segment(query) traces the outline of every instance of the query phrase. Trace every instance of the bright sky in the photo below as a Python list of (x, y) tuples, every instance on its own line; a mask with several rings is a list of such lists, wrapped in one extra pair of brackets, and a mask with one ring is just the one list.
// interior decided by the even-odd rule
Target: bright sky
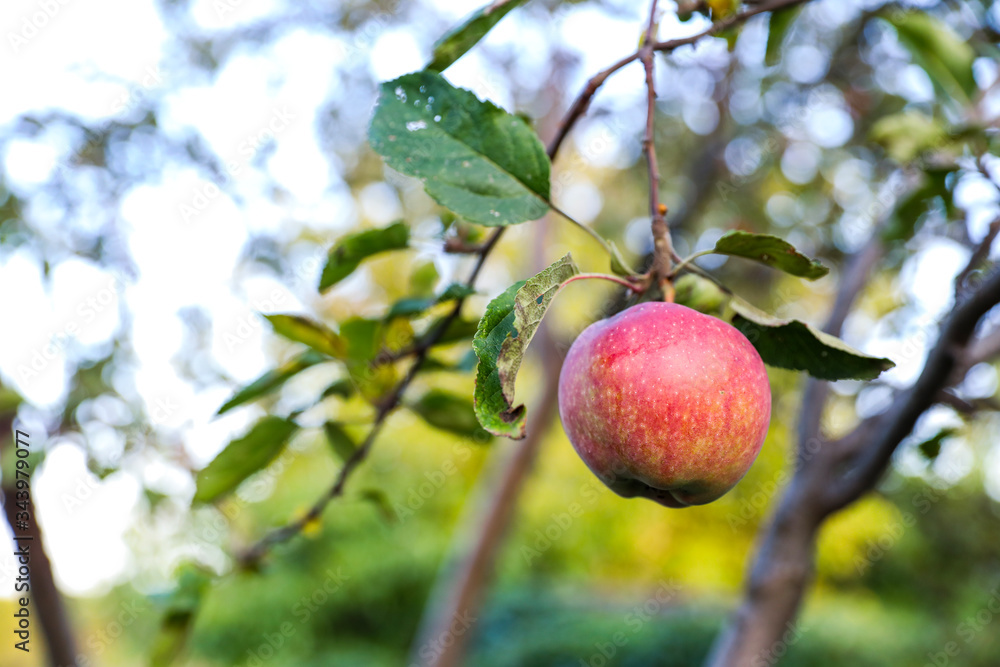
[[(23, 113), (56, 108), (96, 120), (128, 113), (132, 100), (147, 95), (162, 98), (161, 128), (176, 137), (195, 129), (225, 164), (242, 201), (238, 203), (191, 167), (172, 165), (126, 194), (117, 213), (138, 275), (116, 275), (80, 258), (56, 264), (46, 291), (36, 259), (26, 251), (13, 252), (0, 262), (5, 312), (23, 314), (16, 326), (4, 326), (0, 376), (36, 406), (57, 406), (65, 397), (70, 350), (96, 351), (110, 343), (129, 317), (135, 356), (134, 383), (164, 440), (182, 443), (193, 462), (202, 466), (255, 416), (252, 409), (212, 418), (231, 390), (219, 384), (198, 390), (180, 376), (173, 359), (183, 343), (184, 328), (177, 311), (194, 305), (212, 316), (212, 356), (225, 373), (238, 382), (248, 382), (268, 367), (267, 338), (256, 311), (308, 311), (317, 300), (314, 287), (321, 265), (315, 249), (303, 250), (292, 285), (261, 275), (238, 277), (238, 259), (248, 237), (262, 231), (293, 239), (300, 223), (322, 231), (331, 239), (363, 217), (380, 225), (400, 213), (396, 194), (381, 184), (370, 185), (356, 201), (316, 136), (315, 119), (330, 95), (330, 73), (359, 59), (381, 81), (422, 66), (431, 37), (376, 22), (361, 36), (299, 29), (254, 52), (240, 51), (226, 62), (214, 79), (199, 81), (171, 68), (166, 30), (153, 2), (146, 0), (41, 1), (5, 0), (0, 11), (0, 89), (17, 93), (0, 96), (0, 129)], [(167, 493), (187, 497), (194, 491), (188, 475), (175, 466), (150, 455), (101, 481), (89, 471), (79, 443), (56, 436), (33, 483), (58, 581), (69, 594), (99, 593), (135, 571), (126, 537), (141, 499), (141, 479)], [(635, 47), (641, 8), (624, 0), (614, 17), (586, 3), (558, 18), (561, 36), (602, 35), (575, 46), (584, 73), (598, 70)], [(925, 320), (931, 322), (949, 306), (948, 276), (957, 272), (968, 253), (958, 245), (940, 244), (924, 249), (905, 271), (903, 284)], [(13, 141), (0, 157), (14, 190), (23, 192), (48, 179), (81, 138), (50, 133), (41, 141)], [(785, 156), (787, 173), (815, 173), (818, 148), (840, 145), (853, 129), (836, 96), (817, 106), (795, 134), (795, 149)], [(448, 72), (453, 81), (510, 108), (511, 94), (493, 65), (474, 51)], [(259, 19), (284, 8), (279, 0), (248, 0), (223, 13), (218, 2), (200, 0), (193, 12), (202, 30), (218, 30)], [(904, 383), (918, 371), (925, 346), (902, 358), (897, 355), (908, 333), (886, 332), (870, 342), (864, 322), (855, 322), (855, 343), (902, 361), (889, 379)], [(575, 139), (582, 152), (603, 141), (588, 157), (597, 166), (619, 163), (635, 150), (594, 122)], [(122, 405), (99, 404), (87, 435), (92, 448), (113, 460), (125, 442), (112, 426)], [(634, 68), (609, 82), (600, 99), (631, 114), (641, 87), (641, 70)], [(490, 37), (491, 43), (548, 43), (548, 36), (513, 13)], [(579, 181), (566, 191), (567, 207), (592, 220), (602, 204), (601, 194), (588, 181)], [(988, 183), (968, 183), (961, 193), (966, 205), (994, 211), (997, 191)], [(823, 55), (802, 52), (794, 60), (794, 78), (805, 82), (822, 76), (826, 69), (810, 65)], [(61, 221), (40, 202), (31, 212), (33, 225), (47, 234), (59, 235)], [(706, 100), (695, 97), (682, 112), (694, 132), (706, 133)], [(434, 3), (444, 18), (459, 19), (469, 8), (468, 0), (438, 0)], [(837, 178), (837, 191), (847, 197), (867, 176), (847, 170)], [(551, 54), (543, 49), (520, 49), (518, 66), (528, 69)], [(344, 131), (363, 133), (371, 99), (355, 100), (357, 123)], [(263, 187), (265, 172), (288, 192), (279, 205)], [(45, 442), (44, 428), (26, 417), (36, 445)], [(665, 21), (663, 37), (694, 29)], [(11, 572), (10, 550), (1, 550), (0, 573)], [(681, 84), (696, 91), (700, 83), (690, 76)], [(923, 82), (917, 77), (910, 92), (917, 97)], [(718, 43), (698, 53), (711, 59)], [(987, 213), (975, 214), (980, 233)]]

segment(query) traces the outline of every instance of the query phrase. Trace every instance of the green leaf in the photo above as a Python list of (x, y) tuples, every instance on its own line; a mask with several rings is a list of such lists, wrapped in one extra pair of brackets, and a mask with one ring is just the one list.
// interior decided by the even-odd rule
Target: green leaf
[(431, 298), (405, 298), (397, 301), (392, 305), (386, 314), (385, 319), (391, 319), (397, 317), (415, 317), (423, 313), (435, 304), (435, 299)]
[(196, 480), (196, 492), (193, 499), (195, 503), (208, 503), (232, 491), (246, 478), (265, 467), (275, 459), (298, 428), (296, 422), (273, 416), (267, 416), (259, 421), (242, 437), (232, 441), (202, 470), (198, 474)]
[(936, 459), (940, 453), (943, 441), (953, 436), (958, 433), (958, 429), (953, 427), (947, 427), (942, 429), (931, 438), (924, 441), (917, 445), (918, 450), (929, 460), (932, 461)]
[(388, 497), (383, 491), (376, 489), (364, 489), (359, 494), (359, 498), (373, 504), (386, 521), (391, 522), (396, 520), (397, 516)]
[(418, 265), (413, 271), (410, 276), (410, 292), (416, 297), (423, 298), (432, 296), (436, 285), (439, 279), (439, 275), (434, 261), (427, 261)]
[(366, 362), (375, 358), (379, 351), (381, 339), (380, 331), (382, 323), (378, 320), (356, 317), (345, 321), (340, 325), (341, 335), (346, 343), (346, 355), (349, 360), (359, 362)]
[(15, 412), (19, 406), (24, 400), (16, 391), (4, 385), (0, 385), (0, 415), (6, 415)]
[(328, 442), (332, 450), (341, 461), (345, 462), (357, 451), (357, 445), (351, 437), (346, 432), (341, 425), (333, 421), (328, 421), (324, 423), (324, 432)]
[(610, 263), (610, 267), (613, 273), (620, 276), (630, 277), (636, 275), (636, 273), (625, 259), (619, 249), (613, 241), (607, 241), (611, 252)]
[(478, 10), (470, 16), (459, 26), (448, 32), (434, 44), (432, 59), (425, 69), (437, 72), (443, 71), (468, 51), (486, 35), (505, 15), (518, 6), (522, 4), (524, 0), (496, 0), (489, 5)]
[(475, 289), (463, 283), (450, 283), (437, 299), (438, 303), (465, 298), (475, 294)]
[(474, 410), (480, 423), (488, 432), (517, 439), (523, 438), (525, 433), (524, 405), (512, 408), (504, 397), (496, 361), (504, 341), (508, 335), (514, 333), (514, 307), (516, 294), (526, 281), (519, 281), (489, 303), (476, 331), (473, 341), (473, 348), (479, 360), (474, 393)]
[(302, 343), (323, 354), (335, 358), (342, 359), (346, 352), (346, 345), (339, 335), (324, 325), (301, 316), (295, 315), (276, 314), (264, 316), (271, 324), (276, 333), (294, 342)]
[(212, 578), (211, 573), (201, 568), (189, 565), (182, 568), (178, 580), (177, 588), (167, 598), (166, 607), (159, 631), (153, 641), (150, 661), (151, 667), (167, 667), (173, 663), (182, 651), (188, 639), (193, 621), (205, 592), (208, 588)]
[(805, 371), (814, 377), (825, 380), (872, 380), (895, 365), (890, 359), (872, 357), (859, 352), (838, 338), (822, 332), (807, 324), (797, 320), (782, 320), (769, 315), (737, 297), (732, 297), (729, 306), (735, 313), (732, 318), (733, 325), (750, 340), (766, 364), (787, 369)]
[(552, 300), (567, 280), (578, 274), (579, 270), (568, 253), (559, 260), (530, 279), (525, 284), (516, 294), (514, 308), (514, 333), (503, 340), (497, 362), (503, 395), (508, 404), (513, 405), (516, 377), (528, 345), (536, 332)]
[(248, 385), (237, 392), (224, 404), (219, 409), (217, 414), (221, 415), (231, 409), (265, 395), (279, 388), (289, 379), (303, 370), (317, 364), (329, 360), (313, 350), (308, 350), (274, 369), (266, 372)]
[(899, 201), (891, 219), (883, 233), (883, 238), (887, 241), (902, 241), (910, 238), (916, 230), (923, 214), (939, 199), (943, 202), (946, 216), (950, 217), (955, 211), (952, 193), (948, 186), (948, 179), (951, 174), (957, 171), (957, 167), (946, 167), (937, 169), (925, 169), (921, 175), (921, 184), (908, 195)]
[(798, 252), (792, 245), (777, 237), (763, 234), (756, 234), (740, 231), (730, 231), (723, 235), (716, 243), (712, 253), (742, 257), (762, 263), (790, 274), (812, 280), (825, 276), (829, 272), (828, 268)]
[[(478, 331), (479, 325), (478, 321), (461, 318), (455, 318), (449, 325), (437, 342), (438, 345), (449, 344), (469, 339), (474, 337)], [(442, 321), (443, 318), (434, 322), (428, 329), (428, 333), (435, 331)]]
[(441, 390), (432, 389), (421, 396), (418, 400), (407, 404), (408, 408), (423, 418), (426, 422), (435, 427), (465, 437), (472, 437), (485, 433), (477, 420), (472, 401), (465, 397)]
[(883, 147), (891, 158), (901, 164), (907, 164), (926, 151), (940, 147), (949, 137), (947, 130), (935, 119), (918, 111), (909, 110), (880, 118), (872, 127), (869, 133), (870, 140)]
[(346, 345), (345, 364), (349, 373), (350, 381), (365, 400), (376, 404), (398, 381), (398, 372), (390, 357), (381, 355), (382, 351), (391, 352), (398, 351), (412, 342), (412, 327), (407, 320), (399, 319), (389, 321), (356, 317), (340, 323), (340, 334)]
[(976, 55), (972, 47), (944, 23), (924, 12), (913, 9), (897, 9), (886, 14), (885, 18), (896, 30), (900, 43), (909, 51), (914, 62), (923, 69), (939, 91), (963, 104), (967, 104), (975, 97), (977, 89), (973, 73), (973, 65)]
[(344, 399), (350, 398), (355, 393), (356, 387), (353, 381), (347, 378), (341, 378), (328, 386), (321, 394), (320, 400), (333, 396), (337, 396)]
[(345, 236), (330, 250), (320, 279), (319, 290), (325, 291), (351, 274), (360, 264), (365, 259), (379, 253), (394, 250), (404, 249), (408, 247), (410, 230), (406, 224), (398, 222), (383, 228), (364, 231)]
[(370, 144), (394, 169), (421, 180), (428, 194), (442, 205), (469, 221), (486, 226), (504, 226), (541, 218), (548, 210), (550, 164), (543, 146), (526, 122), (488, 102), (481, 101), (470, 91), (456, 88), (436, 72), (420, 71), (383, 84), (369, 133)]
[(801, 6), (793, 6), (777, 10), (771, 13), (769, 21), (767, 44), (765, 56), (765, 65), (770, 66), (777, 65), (781, 59), (783, 43), (789, 29), (801, 10)]
[(717, 285), (710, 280), (691, 273), (685, 273), (674, 282), (675, 292), (674, 302), (688, 307), (703, 313), (715, 315), (720, 313), (722, 308), (728, 300), (728, 295)]
[(467, 297), (475, 293), (474, 289), (464, 284), (458, 283), (452, 283), (438, 297), (418, 298), (405, 298), (394, 303), (386, 315), (386, 320), (395, 317), (416, 317), (435, 305)]
[(478, 359), (473, 349), (469, 349), (457, 362), (451, 362), (433, 357), (427, 358), (421, 368), (422, 372), (442, 371), (451, 372), (467, 373), (475, 369), (478, 362)]
[(580, 272), (568, 254), (524, 283), (513, 286), (490, 303), (481, 321), (473, 345), (479, 360), (474, 401), (477, 418), (488, 432), (517, 439), (523, 437), (525, 427), (524, 406), (513, 406), (516, 375), (522, 362), (524, 353), (553, 298), (567, 280)]

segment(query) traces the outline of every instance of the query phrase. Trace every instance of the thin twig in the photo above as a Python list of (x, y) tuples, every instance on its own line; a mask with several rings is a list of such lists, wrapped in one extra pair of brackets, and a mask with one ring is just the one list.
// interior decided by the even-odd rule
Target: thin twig
[(551, 160), (557, 154), (563, 142), (576, 122), (584, 115), (597, 91), (603, 84), (609, 76), (639, 58), (637, 52), (620, 60), (592, 77), (576, 99), (558, 125), (556, 133), (548, 145), (547, 152)]
[(968, 280), (972, 274), (988, 257), (993, 243), (1000, 232), (1000, 215), (993, 220), (988, 229), (986, 236), (977, 246), (973, 251), (966, 265), (955, 278), (955, 295), (956, 301), (961, 300), (963, 291), (965, 291)]
[(654, 75), (654, 42), (656, 26), (657, 0), (652, 0), (647, 28), (643, 45), (639, 48), (639, 56), (645, 70), (647, 94), (647, 113), (643, 147), (647, 160), (649, 179), (649, 203), (652, 233), (654, 244), (651, 274), (663, 293), (663, 298), (668, 301), (673, 301), (673, 289), (670, 281), (671, 261), (673, 250), (665, 217), (666, 207), (661, 204), (659, 198), (660, 177), (655, 148), (655, 125), (656, 99)]
[(687, 269), (692, 266), (695, 259), (714, 253), (714, 249), (710, 249), (691, 254), (686, 258), (678, 260), (668, 277), (672, 280), (683, 270)]
[(591, 279), (600, 279), (609, 281), (623, 286), (632, 291), (638, 293), (644, 291), (644, 286), (641, 282), (631, 281), (625, 278), (608, 274), (594, 273), (580, 273), (569, 278), (560, 285), (560, 290), (570, 283), (578, 280)]
[(805, 3), (810, 0), (775, 0), (774, 2), (764, 3), (753, 8), (718, 21), (704, 31), (688, 37), (652, 43), (653, 51), (672, 51), (682, 46), (694, 44), (705, 37), (712, 36), (742, 23), (754, 16), (764, 13), (770, 12)]
[(836, 483), (827, 488), (827, 511), (831, 512), (846, 505), (874, 486), (886, 468), (897, 445), (912, 429), (918, 418), (932, 405), (961, 360), (962, 354), (982, 316), (1000, 301), (1000, 270), (997, 270), (971, 295), (957, 307), (942, 326), (938, 341), (930, 353), (920, 376), (911, 387), (897, 397), (888, 411), (864, 421), (839, 444), (853, 457), (849, 471)]
[[(465, 302), (464, 298), (457, 300), (453, 309), (440, 323), (432, 334), (424, 338), (418, 346), (409, 350), (407, 355), (397, 356), (396, 360), (412, 354), (414, 358), (408, 372), (379, 404), (372, 427), (361, 445), (345, 463), (330, 489), (300, 518), (271, 532), (238, 556), (241, 563), (251, 565), (258, 563), (274, 545), (291, 539), (312, 521), (318, 519), (329, 502), (342, 495), (351, 474), (367, 457), (388, 416), (397, 408), (403, 395), (423, 365), (431, 348), (438, 342), (452, 322), (457, 319)], [(559, 123), (556, 134), (547, 149), (548, 158), (553, 161), (564, 140), (578, 120), (583, 116), (595, 94), (608, 77), (632, 62), (641, 58), (644, 49), (651, 69), (653, 51), (670, 51), (686, 44), (693, 44), (703, 37), (715, 34), (760, 13), (800, 3), (807, 0), (784, 0), (752, 9), (715, 24), (704, 32), (688, 38), (666, 42), (653, 42), (655, 23), (656, 4), (654, 0), (643, 47), (593, 76)], [(478, 259), (466, 283), (469, 288), (473, 286), (488, 256), (503, 234), (505, 226), (496, 229), (486, 242), (476, 252)], [(647, 80), (652, 110), (655, 111), (655, 92), (652, 86), (651, 72), (647, 68)], [(651, 195), (651, 206), (656, 196), (654, 218), (658, 213), (661, 219), (666, 212), (660, 212), (657, 192)], [(669, 272), (669, 260), (675, 255), (667, 237), (666, 272)], [(647, 137), (651, 138), (652, 112), (647, 122)], [(650, 174), (658, 180), (657, 171)], [(655, 151), (652, 152), (655, 169)]]
[[(274, 545), (287, 541), (299, 533), (311, 522), (319, 518), (327, 505), (334, 499), (342, 495), (350, 475), (367, 457), (389, 414), (398, 406), (403, 395), (425, 361), (430, 350), (458, 317), (466, 298), (457, 299), (454, 307), (434, 331), (416, 346), (388, 360), (395, 361), (412, 355), (414, 359), (407, 374), (393, 389), (378, 407), (372, 426), (365, 439), (352, 456), (347, 459), (330, 489), (300, 518), (270, 532), (240, 555), (238, 561), (247, 566), (252, 566), (259, 562)], [(556, 138), (549, 144), (547, 151), (548, 159), (553, 160), (561, 145), (563, 139), (586, 110), (590, 100), (607, 77), (636, 58), (635, 53), (595, 76), (573, 106), (561, 120)], [(488, 257), (506, 228), (500, 226), (476, 252), (479, 257), (465, 285), (473, 287)]]
[[(966, 372), (975, 365), (1000, 357), (1000, 329), (994, 329), (978, 338), (967, 347), (966, 353), (962, 361), (961, 367)], [(961, 377), (957, 378), (956, 383), (962, 380), (965, 373), (961, 373)]]
[[(363, 442), (345, 462), (327, 493), (317, 500), (306, 514), (291, 522), (270, 532), (241, 554), (238, 560), (245, 566), (252, 566), (259, 562), (274, 545), (287, 541), (302, 531), (309, 523), (318, 519), (328, 504), (334, 499), (342, 495), (351, 474), (367, 457), (388, 416), (398, 407), (403, 395), (423, 365), (431, 348), (439, 341), (448, 328), (459, 316), (465, 299), (457, 299), (453, 308), (432, 333), (424, 339), (414, 351), (414, 359), (407, 373), (379, 403), (372, 426)], [(485, 263), (486, 258), (499, 240), (505, 228), (501, 227), (496, 229), (479, 251), (477, 261), (466, 282), (467, 287), (473, 287)]]
[(615, 253), (608, 242), (598, 233), (582, 223), (576, 220), (571, 216), (549, 201), (549, 205), (553, 211), (571, 223), (585, 232), (598, 242), (611, 258), (615, 258)]
[(982, 411), (1000, 411), (1000, 402), (991, 397), (967, 399), (963, 399), (950, 391), (942, 390), (936, 395), (936, 402), (951, 407), (960, 413), (967, 415), (972, 415)]
[[(556, 133), (549, 145), (548, 152), (551, 158), (557, 153), (573, 126), (586, 112), (595, 94), (608, 77), (641, 57), (641, 49), (618, 61), (590, 78), (584, 88), (575, 100), (559, 125)], [(809, 0), (782, 0), (760, 6), (715, 23), (705, 31), (689, 37), (653, 43), (650, 36), (646, 42), (652, 44), (652, 50), (660, 52), (670, 52), (682, 46), (694, 44), (705, 37), (712, 36), (741, 23), (756, 15), (798, 4), (801, 4)]]

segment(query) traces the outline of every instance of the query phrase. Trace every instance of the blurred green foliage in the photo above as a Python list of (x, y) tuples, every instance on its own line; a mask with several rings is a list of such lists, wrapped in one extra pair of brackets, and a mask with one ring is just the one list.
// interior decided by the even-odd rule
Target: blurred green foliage
[[(427, 245), (482, 243), (482, 230), (457, 220), (383, 164), (351, 130), (351, 111), (376, 99), (367, 68), (339, 78), (330, 113), (317, 123), (354, 201), (370, 184), (386, 185), (419, 235), (394, 226), (387, 239), (363, 211), (348, 235), (302, 227), (289, 239), (277, 236), (247, 250), (247, 269), (272, 271), (286, 281), (297, 278), (289, 257), (300, 242), (335, 254), (314, 309), (326, 328), (281, 319), (270, 351), (279, 369), (223, 405), (261, 415), (316, 398), (314, 427), (302, 428), (275, 461), (217, 504), (197, 508), (149, 489), (130, 537), (137, 558), (133, 579), (102, 595), (70, 600), (82, 652), (96, 665), (147, 665), (165, 616), (190, 635), (176, 664), (200, 667), (239, 665), (399, 665), (434, 646), (412, 647), (435, 580), (461, 543), (464, 513), (480, 501), (476, 485), (499, 469), (511, 442), (484, 438), (468, 406), (474, 387), (468, 343), (491, 296), (569, 252), (585, 271), (607, 267), (607, 255), (576, 228), (554, 221), (510, 229), (490, 259), (482, 294), (449, 291), (451, 257), (429, 256)], [(996, 59), (996, 32), (984, 3), (969, 1), (965, 13), (937, 6), (933, 23), (921, 12), (860, 13), (829, 28), (830, 15), (788, 11), (770, 25), (771, 40), (728, 34), (739, 58), (731, 64), (713, 53), (702, 62), (680, 57), (665, 62), (657, 127), (662, 187), (678, 247), (687, 252), (716, 243), (715, 229), (775, 233), (835, 270), (811, 285), (738, 259), (712, 269), (741, 296), (770, 311), (817, 323), (827, 313), (838, 268), (870, 222), (862, 211), (887, 209), (878, 195), (902, 164), (920, 174), (885, 226), (886, 262), (863, 293), (855, 320), (856, 341), (879, 327), (904, 329), (918, 317), (904, 292), (907, 263), (935, 243), (970, 244), (954, 196), (957, 180), (979, 173), (972, 156), (996, 150), (996, 134), (961, 106), (978, 91), (969, 75), (975, 57)], [(740, 592), (756, 535), (791, 477), (801, 375), (770, 368), (774, 398), (771, 430), (758, 462), (734, 491), (709, 506), (667, 512), (654, 503), (618, 498), (593, 478), (554, 423), (523, 494), (485, 606), (470, 623), (470, 665), (698, 665)], [(789, 636), (785, 666), (923, 664), (955, 642), (954, 664), (994, 667), (1000, 644), (991, 605), (1000, 590), (1000, 508), (984, 489), (999, 427), (995, 416), (971, 422), (962, 423), (929, 447), (904, 444), (900, 464), (877, 493), (832, 518), (819, 538), (815, 590)], [(647, 180), (637, 149), (639, 125), (625, 104), (604, 98), (590, 113), (604, 125), (584, 126), (555, 163), (553, 199), (573, 184), (601, 193), (589, 226), (628, 250), (626, 261), (638, 265), (648, 249)], [(454, 324), (375, 446), (346, 493), (297, 539), (279, 546), (257, 571), (240, 571), (231, 554), (304, 512), (324, 493), (370, 421), (373, 403), (399, 378), (392, 366), (369, 367), (381, 351), (398, 352), (434, 329), (457, 296), (469, 296), (464, 317)], [(512, 89), (511, 99), (546, 131), (573, 91), (539, 85), (566, 75), (556, 55), (526, 72), (514, 53), (494, 48), (496, 66)], [(1, 250), (33, 242), (46, 269), (68, 252), (105, 263), (113, 245), (99, 234), (54, 240), (35, 233), (21, 218), (24, 201), (0, 188)], [(110, 378), (131, 363), (127, 339), (78, 364), (58, 421), (65, 431), (82, 430), (82, 407), (97, 397), (129, 393)], [(120, 193), (146, 176), (115, 171), (115, 155), (141, 132), (160, 132), (153, 107), (138, 121), (115, 121), (90, 133), (80, 159), (101, 167)], [(594, 318), (622, 304), (615, 286), (569, 286), (546, 315), (563, 348)], [(212, 74), (237, 43), (259, 48), (259, 33), (192, 40), (179, 27), (186, 56)], [(392, 3), (351, 2), (333, 23), (346, 31), (384, 30)], [(843, 432), (860, 417), (864, 388), (843, 382), (824, 421), (829, 434)], [(838, 143), (817, 144), (802, 119), (827, 106), (851, 119), (851, 134)], [(194, 554), (221, 576), (200, 588), (200, 606), (163, 584), (172, 580), (185, 593), (182, 564)], [(914, 101), (888, 86), (913, 60), (943, 99)], [(556, 13), (593, 5), (614, 15), (615, 4), (535, 2), (518, 9), (544, 27)], [(530, 353), (517, 381), (518, 401), (536, 403), (545, 370)], [(136, 407), (127, 448), (169, 451)], [(814, 47), (825, 67), (816, 78), (792, 74), (788, 53)], [(441, 34), (444, 27), (424, 2), (399, 24)], [(341, 356), (341, 339), (352, 363), (345, 373), (302, 349), (298, 341)], [(156, 528), (182, 516), (183, 535), (160, 552)], [(353, 293), (338, 292), (340, 281), (363, 259), (367, 283)], [(957, 452), (972, 462), (956, 482), (938, 467)], [(20, 667), (38, 663), (2, 645), (0, 663)], [(694, 119), (717, 113), (715, 126), (692, 131)], [(712, 2), (712, 11), (726, 13), (737, 3)], [(202, 151), (195, 141), (180, 152), (189, 157)], [(0, 616), (12, 612), (12, 601), (1, 601)], [(951, 21), (961, 33), (937, 31)], [(721, 305), (707, 293), (707, 309)]]

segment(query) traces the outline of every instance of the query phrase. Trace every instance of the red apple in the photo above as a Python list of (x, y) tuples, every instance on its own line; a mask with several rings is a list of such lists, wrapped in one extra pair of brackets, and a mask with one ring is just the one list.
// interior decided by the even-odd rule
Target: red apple
[(586, 465), (614, 491), (624, 497), (642, 496), (671, 507), (705, 504), (721, 497), (743, 477), (759, 453), (768, 429), (771, 401), (769, 381), (760, 356), (745, 336), (724, 321), (676, 304), (652, 302), (635, 305), (613, 317), (591, 324), (573, 343), (563, 364), (559, 384), (560, 417), (569, 439)]

